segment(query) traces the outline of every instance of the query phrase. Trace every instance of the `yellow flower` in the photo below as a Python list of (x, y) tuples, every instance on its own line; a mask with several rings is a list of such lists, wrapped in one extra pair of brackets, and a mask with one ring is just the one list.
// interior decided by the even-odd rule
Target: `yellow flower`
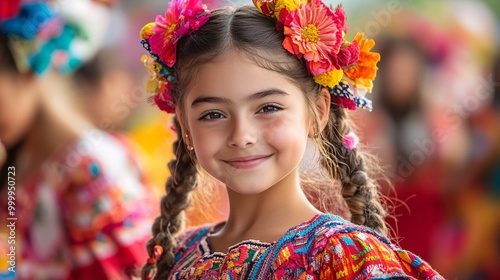
[(153, 36), (153, 31), (152, 29), (155, 24), (152, 22), (147, 24), (141, 29), (140, 33), (140, 37), (145, 40), (149, 40), (152, 34)]
[(159, 83), (159, 81), (153, 78), (150, 78), (146, 83), (146, 92), (150, 94), (160, 93), (159, 92), (160, 88)]
[(319, 75), (314, 76), (314, 81), (319, 84), (326, 87), (332, 88), (340, 82), (343, 76), (343, 71), (339, 69), (334, 69), (330, 71), (327, 71)]
[(308, 0), (276, 0), (275, 3), (274, 17), (279, 18), (280, 11), (284, 8), (289, 12), (296, 10), (299, 6), (303, 4), (307, 4)]

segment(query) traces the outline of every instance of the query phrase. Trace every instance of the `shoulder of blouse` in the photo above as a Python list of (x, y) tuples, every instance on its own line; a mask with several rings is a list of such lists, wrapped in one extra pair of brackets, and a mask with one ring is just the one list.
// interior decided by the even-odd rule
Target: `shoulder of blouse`
[(180, 233), (176, 238), (177, 245), (174, 250), (175, 258), (176, 262), (184, 252), (196, 246), (204, 236), (206, 236), (214, 225), (212, 224), (208, 224), (189, 228)]
[(370, 228), (347, 223), (347, 224), (330, 228), (325, 231), (322, 238), (317, 238), (312, 253), (316, 254), (316, 259), (320, 259), (320, 273), (325, 274), (329, 274), (336, 279), (351, 279), (351, 277), (357, 277), (363, 279), (381, 278), (386, 279), (396, 278), (401, 279), (444, 279), (427, 263), (411, 252), (402, 249), (393, 243), (388, 239)]
[(370, 228), (354, 224), (345, 220), (338, 216), (326, 214), (307, 224), (298, 227), (290, 233), (294, 234), (277, 251), (274, 263), (285, 263), (285, 259), (295, 258), (305, 253), (309, 262), (308, 267), (317, 268), (322, 279), (351, 279), (355, 277), (362, 279), (370, 279), (374, 278), (389, 279), (393, 278), (404, 279), (444, 279), (427, 263), (411, 252), (402, 249), (393, 243), (386, 237)]

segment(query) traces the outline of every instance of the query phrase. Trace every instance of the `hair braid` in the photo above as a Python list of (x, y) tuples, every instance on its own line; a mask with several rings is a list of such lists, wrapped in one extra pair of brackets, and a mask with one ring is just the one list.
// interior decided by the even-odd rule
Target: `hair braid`
[(349, 150), (343, 143), (344, 137), (353, 129), (344, 109), (333, 103), (332, 102), (330, 114), (329, 127), (323, 131), (322, 136), (329, 144), (324, 147), (329, 160), (323, 161), (325, 166), (330, 172), (333, 178), (340, 180), (342, 187), (342, 195), (346, 202), (352, 215), (351, 221), (354, 223), (367, 226), (374, 229), (380, 233), (387, 234), (387, 228), (384, 219), (386, 215), (386, 211), (379, 200), (378, 185), (375, 180), (369, 177), (369, 158), (363, 153), (356, 148)]
[(150, 257), (153, 257), (153, 249), (155, 245), (159, 245), (163, 247), (163, 253), (155, 265), (147, 263), (143, 266), (142, 273), (142, 277), (144, 280), (156, 264), (157, 270), (157, 279), (163, 279), (167, 278), (174, 263), (174, 248), (176, 247), (175, 234), (182, 230), (184, 226), (184, 210), (190, 205), (191, 199), (191, 192), (195, 189), (197, 180), (196, 178), (197, 170), (195, 162), (187, 149), (182, 137), (180, 125), (176, 117), (173, 120), (177, 133), (178, 140), (173, 143), (173, 149), (175, 156), (168, 164), (170, 175), (165, 186), (166, 194), (161, 200), (161, 212), (160, 216), (156, 218), (152, 227), (153, 238), (150, 239), (147, 244), (147, 250)]

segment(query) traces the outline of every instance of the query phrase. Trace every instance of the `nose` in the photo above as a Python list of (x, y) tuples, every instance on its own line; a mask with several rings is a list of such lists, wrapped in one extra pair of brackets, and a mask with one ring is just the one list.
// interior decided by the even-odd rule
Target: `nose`
[(258, 130), (255, 123), (251, 119), (242, 116), (238, 116), (233, 118), (231, 125), (231, 129), (228, 141), (228, 146), (236, 148), (243, 149), (253, 146), (256, 143)]

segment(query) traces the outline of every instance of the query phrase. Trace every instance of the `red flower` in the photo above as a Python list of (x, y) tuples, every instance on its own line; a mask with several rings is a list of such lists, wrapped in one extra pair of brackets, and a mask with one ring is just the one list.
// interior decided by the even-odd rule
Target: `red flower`
[(345, 68), (354, 64), (358, 61), (360, 54), (360, 49), (357, 41), (355, 41), (345, 48), (341, 48), (338, 54), (337, 55), (337, 59), (336, 63), (339, 68)]
[(355, 102), (354, 101), (347, 98), (338, 96), (334, 96), (334, 102), (339, 106), (343, 108), (346, 108), (350, 110), (355, 110), (357, 107)]
[(175, 108), (174, 101), (170, 94), (171, 87), (172, 87), (171, 83), (167, 83), (162, 85), (161, 90), (159, 94), (155, 94), (153, 95), (153, 99), (155, 103), (159, 108), (161, 110), (171, 114), (175, 113)]

